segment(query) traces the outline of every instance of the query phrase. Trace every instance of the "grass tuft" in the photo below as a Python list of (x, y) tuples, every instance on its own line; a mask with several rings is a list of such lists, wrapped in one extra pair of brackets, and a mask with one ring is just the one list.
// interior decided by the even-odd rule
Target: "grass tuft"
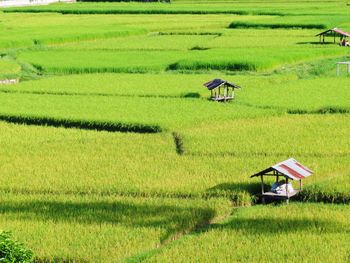
[(185, 150), (184, 148), (184, 144), (182, 136), (177, 132), (173, 132), (172, 134), (174, 139), (174, 141), (176, 148), (176, 152), (180, 155), (184, 154)]

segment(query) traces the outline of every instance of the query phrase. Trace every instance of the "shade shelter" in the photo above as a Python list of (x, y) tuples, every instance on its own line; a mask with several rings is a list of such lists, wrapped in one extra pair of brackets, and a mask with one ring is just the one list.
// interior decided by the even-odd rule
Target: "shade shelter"
[[(288, 203), (290, 198), (298, 194), (302, 189), (302, 180), (307, 177), (313, 174), (313, 171), (303, 165), (291, 157), (290, 159), (281, 162), (270, 167), (251, 176), (252, 177), (261, 177), (261, 197), (263, 202), (265, 202), (265, 198), (274, 199), (279, 199), (286, 200)], [(289, 190), (289, 187), (284, 188), (286, 189), (284, 193), (279, 193), (271, 191), (265, 192), (264, 181), (264, 176), (272, 176), (276, 178), (276, 183), (278, 183), (280, 178), (285, 178), (285, 183), (288, 187), (289, 182), (290, 181), (299, 181), (299, 189)]]
[(338, 62), (336, 63), (337, 67), (336, 72), (337, 72), (337, 76), (341, 75), (340, 74), (340, 65), (346, 65), (347, 67), (347, 71), (349, 76), (350, 74), (350, 62)]
[(234, 98), (234, 89), (240, 89), (240, 86), (234, 84), (230, 82), (220, 79), (215, 79), (213, 80), (203, 84), (211, 93), (211, 99), (215, 101), (225, 101), (230, 100)]
[(350, 37), (350, 33), (349, 33), (337, 28), (332, 28), (334, 29), (329, 29), (316, 35), (317, 36), (319, 36), (319, 39), (320, 43), (325, 43), (325, 36), (332, 36), (334, 40), (334, 43), (336, 43), (336, 37), (340, 37), (340, 41), (345, 38)]

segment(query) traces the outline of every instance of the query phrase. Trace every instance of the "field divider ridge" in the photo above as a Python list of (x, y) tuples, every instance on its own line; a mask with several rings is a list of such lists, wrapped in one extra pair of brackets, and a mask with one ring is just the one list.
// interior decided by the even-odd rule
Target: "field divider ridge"
[(122, 132), (145, 133), (158, 133), (162, 132), (162, 127), (155, 125), (149, 125), (145, 124), (113, 122), (92, 121), (76, 120), (62, 119), (49, 117), (45, 117), (13, 115), (8, 115), (0, 114), (0, 121), (11, 123), (20, 124), (42, 126), (60, 127), (67, 128), (74, 128), (86, 130), (91, 130), (113, 132)]

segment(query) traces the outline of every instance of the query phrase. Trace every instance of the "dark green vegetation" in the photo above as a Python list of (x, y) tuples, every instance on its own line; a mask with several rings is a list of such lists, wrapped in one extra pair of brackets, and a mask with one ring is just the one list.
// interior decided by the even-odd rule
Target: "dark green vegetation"
[[(348, 262), (350, 253), (349, 244), (350, 158), (349, 123), (350, 101), (349, 78), (344, 67), (339, 77), (335, 77), (335, 62), (350, 60), (350, 49), (334, 44), (331, 36), (326, 38), (326, 44), (319, 44), (315, 35), (326, 28), (337, 27), (350, 31), (348, 6), (342, 1), (321, 2), (253, 1), (182, 1), (170, 3), (77, 3), (7, 9), (0, 13), (0, 79), (20, 79), (20, 84), (0, 86), (0, 230), (12, 231), (14, 239), (19, 240), (34, 252), (35, 262), (301, 262)], [(288, 207), (282, 204), (260, 205), (254, 195), (260, 191), (259, 181), (249, 178), (250, 174), (292, 156), (316, 172), (305, 181), (304, 191)], [(229, 80), (241, 86), (233, 102), (217, 103), (208, 100), (209, 93), (201, 84), (218, 77)]]
[(7, 263), (18, 262), (27, 263), (32, 262), (33, 255), (32, 251), (25, 249), (22, 244), (16, 241), (12, 240), (11, 234), (7, 232), (3, 232), (1, 233), (0, 234), (0, 258), (1, 262)]
[(229, 28), (259, 28), (278, 29), (280, 28), (285, 29), (325, 29), (327, 25), (321, 24), (282, 24), (278, 23), (272, 24), (266, 23), (254, 23), (234, 22), (229, 25)]

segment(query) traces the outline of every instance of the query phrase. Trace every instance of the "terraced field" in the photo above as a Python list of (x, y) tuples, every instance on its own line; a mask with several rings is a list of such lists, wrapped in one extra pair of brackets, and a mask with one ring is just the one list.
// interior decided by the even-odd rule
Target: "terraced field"
[[(345, 262), (350, 260), (349, 242), (350, 162), (350, 102), (349, 77), (344, 67), (336, 77), (335, 62), (350, 60), (350, 48), (333, 44), (333, 36), (326, 37), (326, 44), (319, 44), (316, 34), (329, 28), (338, 27), (350, 32), (349, 4), (341, 1), (268, 1), (197, 1), (179, 0), (171, 3), (79, 3), (4, 9), (0, 14), (0, 80), (19, 79), (19, 84), (0, 86), (0, 231), (11, 231), (13, 236), (34, 252), (34, 262)], [(316, 173), (305, 181), (304, 191), (288, 205), (277, 203), (266, 205), (259, 204), (255, 196), (260, 190), (259, 181), (249, 178), (252, 174), (293, 156)], [(241, 86), (235, 93), (235, 99), (227, 104), (209, 101), (209, 92), (201, 84), (215, 78), (227, 79)]]

